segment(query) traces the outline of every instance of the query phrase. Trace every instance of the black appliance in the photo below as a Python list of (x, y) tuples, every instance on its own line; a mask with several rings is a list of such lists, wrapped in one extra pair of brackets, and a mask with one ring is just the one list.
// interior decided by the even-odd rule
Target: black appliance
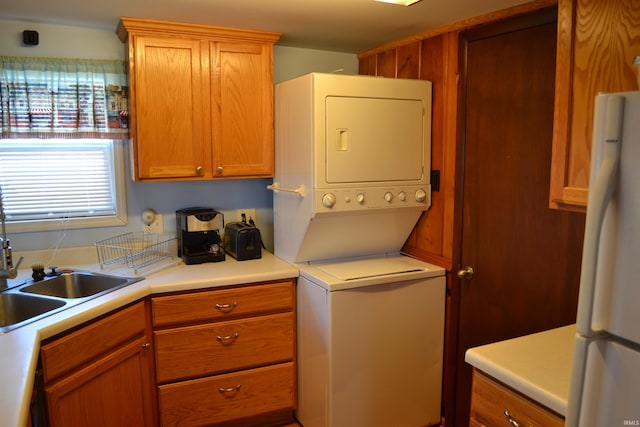
[(226, 223), (224, 237), (224, 245), (226, 252), (231, 255), (239, 261), (261, 258), (261, 248), (262, 244), (260, 230), (252, 225), (247, 224), (243, 222)]
[(191, 208), (187, 208), (176, 211), (178, 254), (187, 265), (204, 263), (209, 262), (219, 262), (225, 260), (225, 255), (220, 235), (220, 232), (224, 226), (224, 215), (212, 208), (200, 207), (195, 207)]

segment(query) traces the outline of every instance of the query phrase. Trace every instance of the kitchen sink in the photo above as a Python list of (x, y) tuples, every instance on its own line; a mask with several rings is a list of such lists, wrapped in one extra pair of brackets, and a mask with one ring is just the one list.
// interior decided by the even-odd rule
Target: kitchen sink
[(8, 289), (0, 293), (0, 334), (4, 333), (45, 317), (67, 309), (120, 288), (144, 279), (143, 277), (132, 278), (77, 271), (46, 278), (41, 281), (30, 281)]
[(21, 289), (22, 292), (69, 299), (72, 298), (82, 298), (90, 296), (96, 296), (99, 294), (114, 290), (141, 280), (141, 278), (130, 278), (105, 275), (87, 272), (74, 272), (67, 273), (26, 286)]
[(27, 320), (34, 320), (66, 305), (65, 301), (20, 294), (10, 293), (2, 293), (0, 296), (0, 333), (4, 329), (18, 324)]

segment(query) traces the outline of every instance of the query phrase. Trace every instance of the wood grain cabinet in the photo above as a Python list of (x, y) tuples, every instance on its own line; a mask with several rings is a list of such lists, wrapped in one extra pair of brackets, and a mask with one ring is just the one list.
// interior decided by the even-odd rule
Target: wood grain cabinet
[(272, 177), (274, 165), (273, 121), (273, 45), (279, 38), (279, 33), (272, 33), (122, 17), (116, 33), (126, 45), (129, 68), (129, 111), (130, 115), (132, 174), (135, 180), (191, 180), (225, 178)]
[(40, 353), (48, 420), (51, 427), (62, 426), (66, 427), (103, 426), (156, 426), (155, 389), (153, 383), (153, 354), (150, 348), (151, 340), (147, 333), (147, 320), (145, 302), (139, 302), (44, 344)]
[(637, 0), (598, 1), (584, 0), (558, 0), (558, 34), (553, 146), (550, 191), (550, 207), (583, 212), (586, 208), (588, 192), (594, 106), (594, 98), (600, 92), (636, 91), (638, 87), (632, 63), (633, 58), (640, 54), (640, 11)]
[(160, 421), (162, 426), (240, 425), (275, 425), (292, 422), (295, 405), (295, 343), (294, 284), (293, 279), (214, 290), (164, 295), (152, 298), (152, 308)]
[(537, 427), (564, 427), (564, 419), (560, 416), (496, 381), (474, 368), (473, 379), (470, 423), (470, 427), (496, 427), (514, 425)]

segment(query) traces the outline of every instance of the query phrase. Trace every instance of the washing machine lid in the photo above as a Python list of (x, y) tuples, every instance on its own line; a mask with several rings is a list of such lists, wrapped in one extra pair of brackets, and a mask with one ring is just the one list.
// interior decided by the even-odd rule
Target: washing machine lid
[(397, 253), (370, 257), (296, 264), (302, 276), (331, 291), (394, 282), (440, 276), (445, 274), (444, 269), (440, 267)]
[(372, 277), (391, 275), (423, 271), (427, 270), (426, 266), (411, 262), (411, 258), (401, 256), (399, 257), (372, 258), (328, 263), (315, 264), (317, 268), (338, 279), (343, 281), (362, 279)]

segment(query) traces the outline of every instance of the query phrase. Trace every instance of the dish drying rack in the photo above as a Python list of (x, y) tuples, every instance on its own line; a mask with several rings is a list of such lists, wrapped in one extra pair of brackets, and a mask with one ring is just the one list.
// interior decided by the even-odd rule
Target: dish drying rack
[(170, 259), (174, 258), (170, 243), (176, 239), (175, 235), (160, 233), (131, 232), (95, 242), (94, 245), (97, 249), (98, 260), (101, 268), (105, 268), (105, 266), (119, 264), (125, 265), (136, 272), (140, 269), (159, 262), (166, 259)]

